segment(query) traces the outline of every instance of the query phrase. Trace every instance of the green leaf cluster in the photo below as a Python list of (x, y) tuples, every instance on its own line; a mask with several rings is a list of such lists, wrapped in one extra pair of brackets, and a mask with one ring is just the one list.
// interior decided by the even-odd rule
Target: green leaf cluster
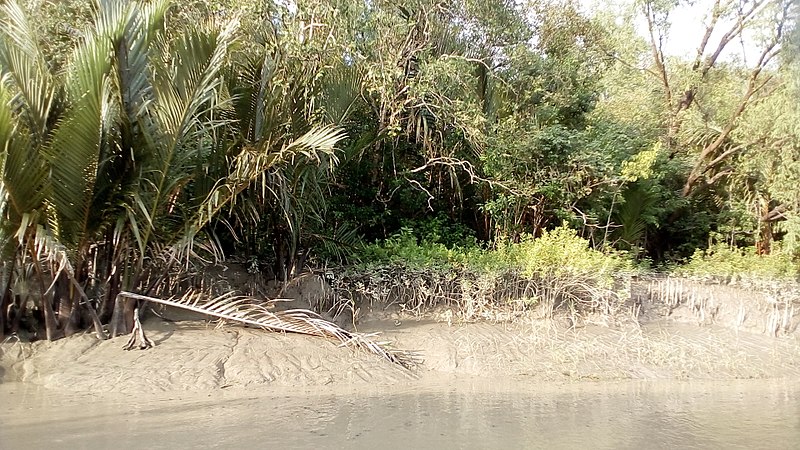
[(407, 228), (391, 238), (367, 247), (360, 265), (348, 267), (332, 281), (334, 290), (343, 298), (364, 303), (397, 301), (404, 308), (417, 312), (443, 305), (457, 306), (458, 315), (467, 320), (491, 316), (495, 311), (537, 308), (546, 316), (551, 316), (556, 309), (563, 308), (579, 315), (596, 312), (613, 313), (625, 302), (634, 268), (629, 259), (623, 254), (595, 250), (572, 230), (562, 227), (545, 233), (537, 239), (525, 235), (519, 243), (506, 243), (489, 249), (478, 246), (449, 247), (439, 243), (418, 240), (413, 231)]
[(749, 284), (767, 284), (778, 281), (784, 282), (789, 281), (795, 282), (800, 280), (800, 267), (791, 255), (780, 251), (776, 251), (768, 255), (758, 255), (753, 248), (742, 249), (723, 244), (718, 244), (706, 250), (697, 250), (686, 264), (678, 266), (671, 272), (677, 275), (695, 278), (715, 282)]

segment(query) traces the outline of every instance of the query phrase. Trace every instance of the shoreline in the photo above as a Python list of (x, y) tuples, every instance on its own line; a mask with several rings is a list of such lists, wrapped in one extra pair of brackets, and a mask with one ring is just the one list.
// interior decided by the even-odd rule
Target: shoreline
[(281, 389), (344, 389), (402, 385), (421, 386), (457, 379), (504, 379), (523, 382), (564, 384), (621, 381), (779, 379), (800, 380), (800, 339), (794, 334), (777, 338), (711, 325), (701, 326), (662, 319), (640, 324), (631, 323), (610, 327), (590, 324), (567, 330), (562, 321), (524, 318), (508, 323), (450, 323), (438, 321), (431, 315), (389, 320), (368, 315), (359, 326), (359, 333), (376, 333), (374, 340), (391, 343), (392, 348), (418, 352), (423, 361), (417, 368), (408, 370), (366, 352), (343, 348), (322, 338), (270, 332), (235, 326), (218, 327), (212, 323), (195, 320), (168, 321), (154, 316), (144, 322), (144, 328), (157, 345), (148, 351), (122, 351), (127, 336), (99, 342), (90, 332), (53, 342), (7, 343), (0, 345), (0, 381), (41, 386), (49, 390), (83, 393), (156, 394), (160, 393), (234, 391), (273, 387)]

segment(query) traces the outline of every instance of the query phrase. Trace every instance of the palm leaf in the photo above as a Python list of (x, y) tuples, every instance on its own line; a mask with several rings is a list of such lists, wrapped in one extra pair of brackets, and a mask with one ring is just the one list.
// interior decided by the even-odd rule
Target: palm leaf
[(39, 144), (47, 138), (48, 126), (51, 121), (51, 110), (57, 100), (55, 82), (50, 74), (46, 60), (39, 46), (37, 37), (30, 26), (23, 10), (16, 1), (10, 0), (0, 5), (0, 73), (9, 75), (17, 92), (13, 102), (17, 113), (23, 120), (35, 143)]
[[(49, 138), (49, 124), (54, 121), (53, 110), (58, 98), (56, 87), (38, 43), (37, 38), (18, 3), (14, 0), (0, 3), (0, 189), (2, 196), (0, 203), (4, 243), (9, 243), (11, 235), (24, 235), (28, 230), (19, 230), (24, 218), (41, 207), (47, 188), (47, 165), (38, 148)], [(25, 227), (36, 224), (32, 222), (26, 222)]]
[(322, 318), (312, 311), (299, 309), (283, 311), (270, 311), (269, 306), (274, 302), (268, 302), (266, 307), (254, 298), (229, 293), (218, 297), (210, 297), (202, 293), (190, 292), (177, 299), (162, 299), (123, 291), (119, 295), (125, 299), (148, 301), (207, 315), (234, 322), (273, 331), (288, 332), (322, 337), (339, 341), (341, 345), (365, 350), (409, 369), (417, 363), (415, 355), (408, 352), (388, 350), (382, 345), (371, 340), (369, 335), (350, 332)]
[[(162, 42), (162, 55), (152, 60), (168, 60), (163, 64), (154, 64), (154, 105), (151, 110), (158, 125), (154, 130), (141, 130), (145, 133), (152, 132), (144, 137), (150, 151), (150, 159), (142, 181), (144, 189), (150, 194), (145, 201), (147, 217), (155, 224), (164, 210), (164, 205), (191, 177), (198, 162), (202, 160), (203, 141), (212, 139), (214, 129), (227, 124), (214, 113), (227, 106), (221, 99), (222, 69), (234, 40), (234, 33), (238, 24), (238, 20), (231, 20), (221, 26), (212, 24), (187, 31), (172, 42)], [(148, 227), (142, 234), (142, 243), (148, 244), (152, 228)]]
[[(121, 103), (125, 111), (125, 125), (127, 132), (133, 134), (138, 126), (151, 127), (147, 108), (151, 105), (153, 98), (153, 91), (150, 75), (149, 65), (151, 54), (151, 46), (162, 27), (165, 13), (169, 5), (169, 0), (161, 0), (139, 5), (132, 9), (124, 31), (118, 44), (114, 62)], [(147, 121), (150, 126), (139, 122)]]
[(312, 161), (321, 161), (322, 153), (335, 160), (334, 150), (335, 145), (346, 136), (341, 129), (330, 127), (323, 127), (313, 129), (297, 139), (291, 142), (279, 151), (274, 152), (252, 149), (245, 149), (237, 156), (233, 164), (234, 169), (224, 183), (220, 183), (209, 195), (199, 210), (197, 219), (195, 223), (195, 229), (199, 230), (211, 221), (225, 205), (229, 204), (242, 192), (256, 182), (261, 180), (262, 192), (266, 193), (269, 188), (266, 175), (267, 172), (283, 164), (292, 163), (299, 157), (304, 157)]
[(627, 189), (623, 195), (624, 201), (615, 213), (615, 219), (619, 223), (620, 227), (615, 230), (614, 235), (617, 241), (625, 248), (632, 248), (640, 244), (646, 233), (649, 224), (647, 220), (647, 216), (652, 213), (652, 209), (658, 201), (657, 197), (650, 192), (646, 187), (639, 184), (634, 184)]
[(112, 100), (112, 89), (108, 75), (111, 67), (110, 58), (112, 52), (111, 43), (104, 35), (93, 35), (73, 55), (71, 80), (68, 84), (74, 105), (69, 112), (69, 116), (54, 133), (52, 145), (48, 152), (52, 161), (51, 168), (52, 200), (61, 221), (61, 237), (67, 242), (76, 244), (85, 238), (94, 221), (90, 220), (98, 175), (99, 164), (117, 115)]
[(42, 204), (47, 183), (47, 167), (40, 153), (34, 148), (29, 135), (21, 131), (13, 116), (11, 101), (12, 96), (7, 88), (7, 77), (3, 77), (0, 81), (0, 215), (2, 219), (3, 239), (20, 232), (16, 229), (21, 223), (22, 217), (37, 210)]
[(361, 87), (364, 82), (363, 76), (356, 65), (350, 66), (342, 64), (326, 76), (324, 80), (324, 85), (321, 90), (320, 101), (326, 117), (331, 123), (342, 124), (348, 119), (360, 98), (361, 94)]
[(341, 224), (330, 233), (310, 233), (308, 237), (319, 241), (327, 254), (341, 261), (354, 254), (356, 250), (362, 243), (361, 237), (358, 233), (358, 229), (351, 224), (346, 222)]

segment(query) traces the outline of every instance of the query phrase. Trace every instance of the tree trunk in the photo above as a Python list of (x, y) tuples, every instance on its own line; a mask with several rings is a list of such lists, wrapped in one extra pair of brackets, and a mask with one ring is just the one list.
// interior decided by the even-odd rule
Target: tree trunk
[(0, 343), (5, 339), (5, 329), (7, 318), (6, 319), (8, 309), (6, 306), (7, 302), (5, 293), (0, 298)]
[(121, 298), (118, 294), (115, 299), (115, 303), (110, 325), (109, 324), (111, 338), (130, 333), (133, 329), (134, 319), (133, 315), (137, 302), (129, 299)]
[[(23, 299), (18, 296), (14, 296), (13, 303), (16, 307), (16, 311), (13, 318), (10, 317), (10, 313), (8, 319), (10, 322), (9, 329), (11, 333), (18, 333), (22, 317), (24, 317), (27, 312), (27, 306), (28, 302), (27, 299)], [(10, 309), (12, 305), (10, 303), (9, 307)]]
[(50, 299), (43, 297), (41, 300), (45, 321), (46, 338), (51, 342), (64, 336), (63, 329), (59, 328), (59, 323), (56, 319), (52, 304)]
[[(769, 255), (771, 251), (771, 243), (773, 239), (772, 221), (771, 220), (759, 220), (759, 234), (756, 243), (756, 250), (758, 255)], [(762, 217), (768, 217), (770, 213), (769, 203), (767, 201), (763, 208), (763, 212)]]
[(59, 297), (59, 320), (66, 336), (71, 336), (81, 330), (80, 321), (80, 310), (79, 305), (80, 297), (72, 285), (70, 278), (63, 273), (60, 273), (56, 285), (56, 292)]
[[(84, 310), (88, 313), (89, 319), (93, 325), (98, 339), (102, 340), (107, 339), (107, 335), (106, 335), (99, 317), (95, 309), (85, 292), (73, 278), (73, 283), (78, 294), (79, 299), (83, 299), (83, 303), (79, 302), (76, 306), (80, 310)], [(82, 304), (83, 308), (79, 308)]]
[(286, 237), (282, 231), (274, 233), (276, 234), (274, 247), (275, 251), (275, 272), (278, 280), (284, 282), (288, 281), (291, 261), (291, 257)]
[(110, 337), (114, 338), (120, 335), (125, 334), (125, 329), (122, 309), (124, 301), (117, 295), (114, 300), (114, 304), (110, 321), (109, 325), (110, 333)]
[[(49, 289), (45, 288), (45, 273), (38, 260), (34, 258), (33, 263), (35, 268), (40, 290), (40, 295), (39, 299), (45, 323), (45, 332), (47, 340), (53, 341), (64, 336), (63, 329), (60, 325), (60, 321), (57, 318), (54, 310), (54, 306), (58, 297), (59, 289), (64, 288), (57, 283)], [(32, 245), (32, 241), (28, 241), (28, 245), (31, 245), (31, 253), (35, 254)]]
[(135, 318), (139, 305), (139, 301), (134, 301), (128, 300), (124, 303), (123, 312), (123, 316), (125, 327), (125, 333), (131, 333), (135, 325)]
[(9, 318), (7, 317), (9, 309), (11, 292), (10, 287), (10, 281), (5, 288), (0, 296), (0, 343), (5, 339), (5, 333), (6, 323), (9, 322)]
[(760, 255), (769, 255), (771, 252), (771, 244), (773, 237), (773, 235), (771, 223), (767, 222), (761, 224), (761, 229), (759, 233), (759, 240), (756, 245), (757, 249), (757, 253)]
[(108, 282), (106, 293), (100, 306), (99, 315), (101, 322), (105, 323), (110, 321), (112, 318), (116, 308), (116, 299), (118, 292), (119, 294), (120, 278), (119, 271), (115, 271), (111, 276), (109, 283)]
[(5, 331), (8, 321), (8, 309), (12, 301), (12, 296), (13, 294), (11, 288), (13, 280), (13, 275), (16, 268), (16, 256), (15, 254), (6, 270), (4, 278), (4, 283), (2, 293), (0, 293), (0, 341), (5, 340)]

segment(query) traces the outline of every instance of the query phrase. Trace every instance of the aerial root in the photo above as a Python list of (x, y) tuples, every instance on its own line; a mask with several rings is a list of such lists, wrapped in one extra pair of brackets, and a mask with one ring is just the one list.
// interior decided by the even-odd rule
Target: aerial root
[(137, 346), (142, 350), (148, 349), (154, 347), (155, 343), (145, 335), (139, 316), (139, 307), (136, 307), (134, 311), (134, 325), (131, 336), (126, 344), (123, 348), (125, 350), (130, 350)]

